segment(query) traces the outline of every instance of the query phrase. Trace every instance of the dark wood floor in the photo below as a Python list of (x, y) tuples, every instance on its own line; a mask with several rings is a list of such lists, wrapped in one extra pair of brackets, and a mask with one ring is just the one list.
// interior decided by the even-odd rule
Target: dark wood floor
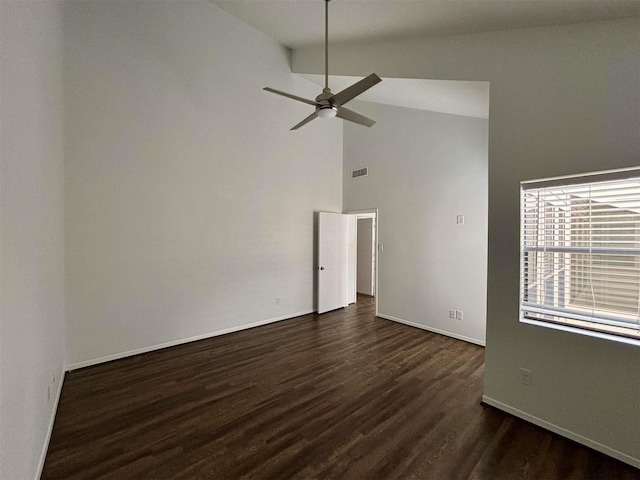
[(485, 357), (483, 348), (374, 317), (372, 299), (362, 297), (356, 305), (318, 317), (311, 315), (71, 372), (66, 377), (42, 479), (95, 478), (127, 479), (234, 478), (277, 479), (306, 478), (335, 479), (528, 479), (639, 479), (636, 469), (487, 406), (480, 405)]

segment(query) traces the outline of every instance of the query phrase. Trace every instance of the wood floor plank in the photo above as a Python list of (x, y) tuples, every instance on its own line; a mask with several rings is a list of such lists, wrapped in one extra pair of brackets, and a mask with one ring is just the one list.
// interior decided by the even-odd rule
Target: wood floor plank
[(66, 375), (42, 479), (240, 479), (292, 479), (296, 478), (347, 479), (640, 479), (638, 470), (480, 403), (484, 368), (484, 348), (374, 317), (372, 297), (359, 297), (357, 304), (321, 316), (310, 315), (70, 372)]

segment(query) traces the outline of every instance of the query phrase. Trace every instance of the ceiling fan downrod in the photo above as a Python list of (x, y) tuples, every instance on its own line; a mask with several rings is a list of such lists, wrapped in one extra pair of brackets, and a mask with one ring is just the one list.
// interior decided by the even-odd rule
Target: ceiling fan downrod
[(330, 0), (325, 0), (325, 88), (328, 89), (328, 33), (328, 7)]

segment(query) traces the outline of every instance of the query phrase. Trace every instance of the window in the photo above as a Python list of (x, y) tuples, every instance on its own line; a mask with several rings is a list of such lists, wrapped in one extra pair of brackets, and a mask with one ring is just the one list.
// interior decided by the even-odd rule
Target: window
[(526, 182), (521, 183), (521, 240), (520, 307), (521, 321), (575, 331), (613, 338), (640, 345), (640, 169), (621, 171), (575, 177)]

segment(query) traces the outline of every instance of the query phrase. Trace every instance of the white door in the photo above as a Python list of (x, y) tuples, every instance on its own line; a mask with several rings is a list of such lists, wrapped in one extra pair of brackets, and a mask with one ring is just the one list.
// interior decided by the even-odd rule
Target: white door
[(318, 224), (318, 280), (317, 285), (318, 313), (322, 313), (347, 306), (347, 215), (331, 213), (320, 212)]

